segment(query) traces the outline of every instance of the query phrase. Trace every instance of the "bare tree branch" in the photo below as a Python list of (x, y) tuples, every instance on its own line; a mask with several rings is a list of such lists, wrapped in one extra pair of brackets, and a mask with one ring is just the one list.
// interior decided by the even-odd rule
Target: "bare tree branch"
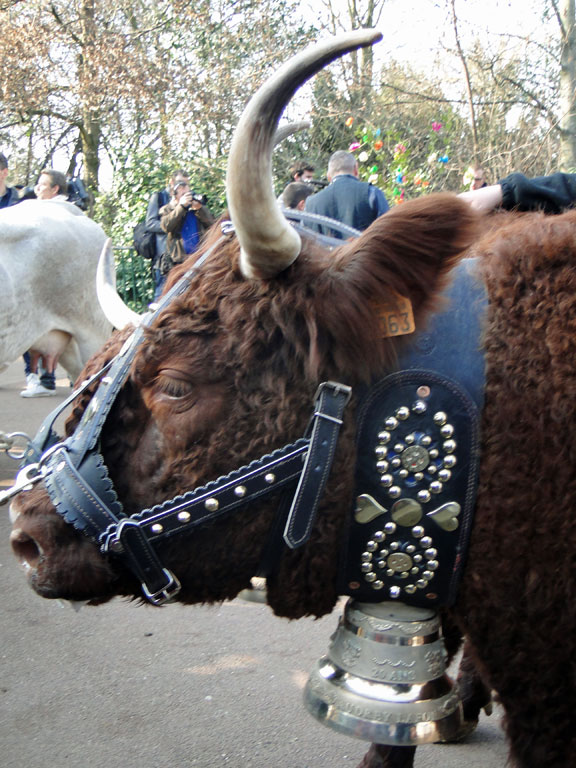
[(451, 8), (452, 24), (454, 32), (456, 45), (463, 70), (468, 100), (473, 140), (473, 149), (474, 157), (477, 161), (478, 153), (478, 139), (476, 117), (470, 75), (466, 58), (463, 51), (460, 40), (458, 26), (458, 22), (455, 5), (455, 0), (450, 0)]

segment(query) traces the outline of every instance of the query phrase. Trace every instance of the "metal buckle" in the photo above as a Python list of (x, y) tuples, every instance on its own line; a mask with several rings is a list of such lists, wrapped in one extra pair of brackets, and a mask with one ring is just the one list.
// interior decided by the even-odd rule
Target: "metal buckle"
[(142, 589), (147, 600), (155, 605), (161, 605), (173, 599), (179, 592), (181, 588), (181, 585), (179, 581), (170, 571), (163, 567), (163, 572), (166, 577), (168, 582), (166, 586), (154, 593), (150, 592), (146, 584), (142, 582)]
[(323, 391), (328, 388), (333, 389), (336, 395), (343, 394), (345, 395), (345, 401), (344, 405), (347, 405), (351, 398), (352, 394), (352, 389), (350, 386), (337, 382), (331, 381), (327, 381), (321, 383), (318, 387), (314, 396), (314, 402), (318, 399)]
[(44, 479), (48, 471), (36, 463), (28, 465), (18, 472), (14, 485), (6, 490), (0, 491), (0, 506), (6, 503), (15, 496), (24, 491), (31, 490), (34, 485)]

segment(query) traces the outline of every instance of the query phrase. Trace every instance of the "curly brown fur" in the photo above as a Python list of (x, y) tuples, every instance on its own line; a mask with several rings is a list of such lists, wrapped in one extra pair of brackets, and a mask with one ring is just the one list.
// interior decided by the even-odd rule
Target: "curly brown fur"
[(416, 749), (416, 747), (395, 747), (386, 745), (372, 744), (370, 748), (357, 768), (412, 768)]
[(481, 243), (490, 304), (486, 341), (487, 371), (486, 405), (483, 417), (483, 455), (476, 517), (467, 567), (455, 615), (473, 643), (478, 665), (489, 685), (496, 689), (506, 711), (506, 726), (516, 767), (523, 768), (565, 768), (572, 764), (576, 741), (573, 727), (576, 696), (574, 657), (576, 572), (573, 517), (576, 498), (575, 450), (576, 338), (576, 262), (574, 248), (576, 212), (557, 217), (530, 215)]
[(458, 669), (457, 680), (463, 707), (463, 713), (465, 724), (465, 734), (469, 733), (477, 724), (480, 712), (483, 708), (487, 708), (491, 701), (491, 690), (483, 681), (474, 662), (474, 654), (470, 643), (468, 640), (464, 646), (462, 658)]

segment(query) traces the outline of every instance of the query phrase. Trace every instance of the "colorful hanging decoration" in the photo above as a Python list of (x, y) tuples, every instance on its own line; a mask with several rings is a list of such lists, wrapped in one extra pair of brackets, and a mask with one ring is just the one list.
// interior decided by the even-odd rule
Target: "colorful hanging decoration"
[(358, 160), (363, 163), (367, 161), (369, 156), (367, 152), (363, 151), (358, 156)]
[(434, 121), (431, 126), (433, 131), (437, 133), (442, 129), (442, 123)]
[(370, 170), (371, 170), (371, 173), (377, 173), (379, 169), (379, 167), (378, 165), (374, 165)]
[(379, 137), (381, 134), (381, 130), (379, 127), (377, 130), (376, 128), (375, 134), (374, 132), (375, 137)]
[(445, 155), (438, 158), (438, 162), (445, 164), (449, 162), (449, 156), (447, 155)]
[(374, 185), (377, 184), (379, 178), (377, 173), (372, 173), (368, 179), (368, 181), (369, 183)]
[(383, 144), (382, 140), (377, 140), (373, 145), (375, 150), (378, 151), (383, 148)]
[(345, 122), (345, 125), (350, 128), (353, 124), (354, 120), (354, 118), (355, 117), (351, 116), (350, 117), (349, 116)]
[(394, 148), (394, 154), (397, 155), (404, 154), (406, 151), (406, 147), (405, 145), (401, 143), (397, 143)]
[(361, 146), (359, 142), (354, 142), (350, 144), (348, 150), (350, 152), (352, 152), (356, 150)]

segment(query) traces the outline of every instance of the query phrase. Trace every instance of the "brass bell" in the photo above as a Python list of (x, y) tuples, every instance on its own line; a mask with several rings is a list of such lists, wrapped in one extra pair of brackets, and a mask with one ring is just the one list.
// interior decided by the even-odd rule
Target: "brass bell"
[(322, 723), (342, 733), (379, 744), (406, 746), (449, 740), (457, 734), (462, 724), (462, 708), (456, 685), (446, 674), (446, 652), (442, 638), (439, 616), (434, 610), (410, 607), (397, 603), (386, 602), (375, 604), (359, 603), (350, 598), (331, 641), (328, 654), (319, 661), (312, 671), (304, 692), (305, 704), (310, 713)]

